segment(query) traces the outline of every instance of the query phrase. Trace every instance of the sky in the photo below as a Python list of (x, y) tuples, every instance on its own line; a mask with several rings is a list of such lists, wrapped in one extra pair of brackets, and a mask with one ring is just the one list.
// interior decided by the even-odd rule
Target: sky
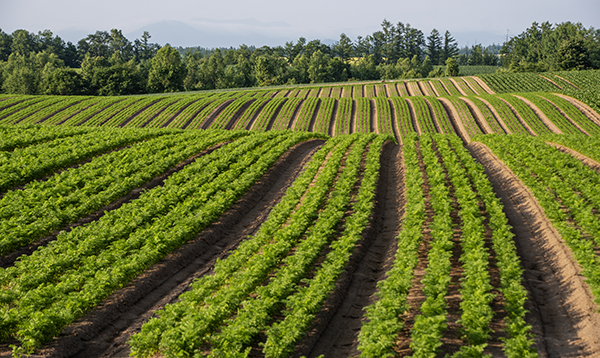
[(107, 31), (114, 28), (121, 29), (130, 41), (140, 37), (145, 29), (153, 36), (150, 41), (163, 45), (168, 43), (174, 46), (236, 47), (243, 43), (259, 47), (263, 45), (275, 46), (304, 37), (309, 40), (319, 39), (326, 43), (338, 40), (341, 33), (346, 33), (353, 41), (358, 36), (366, 36), (381, 29), (381, 23), (385, 18), (392, 23), (402, 22), (420, 30), (427, 36), (434, 27), (443, 34), (447, 29), (462, 47), (479, 43), (486, 45), (494, 43), (500, 44), (508, 37), (520, 34), (535, 21), (539, 23), (548, 21), (554, 24), (568, 21), (581, 23), (586, 27), (600, 28), (600, 0), (369, 0), (314, 0), (292, 1), (270, 0), (108, 0), (99, 1), (81, 0), (0, 0), (0, 29), (9, 34), (20, 28), (36, 33), (47, 28), (65, 40), (75, 42), (96, 30)]

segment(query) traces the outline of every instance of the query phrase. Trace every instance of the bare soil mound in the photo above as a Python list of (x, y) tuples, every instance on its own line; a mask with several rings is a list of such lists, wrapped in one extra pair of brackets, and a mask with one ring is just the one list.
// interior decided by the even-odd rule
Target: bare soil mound
[(468, 147), (474, 157), (483, 164), (494, 188), (503, 203), (505, 212), (513, 229), (518, 252), (524, 269), (524, 283), (529, 292), (528, 308), (530, 312), (527, 318), (529, 324), (533, 325), (533, 332), (536, 336), (538, 351), (541, 357), (584, 357), (600, 356), (600, 315), (589, 288), (581, 275), (581, 269), (574, 259), (561, 237), (544, 214), (536, 199), (522, 182), (482, 143), (470, 143)]

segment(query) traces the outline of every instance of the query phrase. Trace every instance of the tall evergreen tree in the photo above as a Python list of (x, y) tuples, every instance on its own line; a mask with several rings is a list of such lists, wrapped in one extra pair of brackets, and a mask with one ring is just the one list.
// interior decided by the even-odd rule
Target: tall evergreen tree
[(444, 63), (441, 61), (442, 47), (442, 40), (441, 35), (438, 30), (434, 28), (431, 32), (427, 39), (427, 54), (430, 60), (433, 65), (440, 65)]
[(444, 46), (441, 54), (440, 61), (444, 62), (444, 64), (447, 60), (447, 59), (458, 55), (458, 45), (447, 29), (444, 35)]

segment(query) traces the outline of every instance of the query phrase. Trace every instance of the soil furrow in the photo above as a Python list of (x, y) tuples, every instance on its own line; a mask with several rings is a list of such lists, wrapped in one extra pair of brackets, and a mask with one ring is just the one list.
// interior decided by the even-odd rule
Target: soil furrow
[(323, 305), (322, 313), (318, 315), (308, 337), (304, 340), (302, 349), (297, 351), (298, 356), (304, 354), (308, 357), (316, 357), (322, 354), (329, 358), (357, 356), (358, 334), (362, 325), (363, 309), (373, 303), (377, 282), (384, 278), (385, 274), (391, 267), (396, 249), (395, 238), (399, 230), (404, 205), (404, 185), (403, 180), (404, 172), (400, 147), (389, 141), (383, 148), (381, 159), (381, 168), (376, 197), (376, 202), (371, 223), (364, 234), (362, 241), (357, 244), (346, 270), (338, 281), (338, 288)]
[(495, 191), (503, 203), (505, 212), (513, 229), (518, 253), (524, 268), (524, 283), (530, 295), (526, 307), (530, 312), (526, 318), (536, 337), (536, 347), (541, 357), (565, 357), (600, 356), (600, 315), (589, 288), (582, 277), (580, 268), (558, 232), (554, 228), (535, 198), (523, 183), (482, 143), (472, 143), (467, 146), (474, 157), (483, 165)]
[[(129, 193), (115, 201), (65, 227), (61, 228), (39, 240), (23, 248), (17, 250), (11, 253), (0, 257), (0, 267), (5, 268), (13, 265), (18, 258), (23, 255), (29, 255), (34, 251), (41, 247), (45, 246), (50, 242), (56, 240), (56, 237), (63, 231), (67, 232), (72, 230), (76, 227), (90, 223), (99, 219), (107, 213), (117, 209), (126, 204), (138, 198), (143, 192), (162, 185), (167, 178), (183, 169), (201, 156), (209, 154), (227, 143), (221, 143), (199, 153), (185, 160), (173, 167), (163, 174), (152, 179), (143, 185), (134, 189)], [(95, 157), (78, 164), (55, 173), (37, 181), (45, 181), (63, 171), (79, 167), (86, 163), (91, 162)], [(116, 149), (110, 152), (114, 152), (129, 148), (130, 146)], [(24, 186), (12, 190), (23, 190)], [(104, 155), (109, 153), (104, 153), (97, 156)]]
[(112, 295), (92, 311), (64, 330), (59, 337), (38, 352), (36, 356), (87, 357), (129, 357), (129, 347), (126, 343), (132, 334), (139, 331), (143, 323), (151, 317), (155, 311), (162, 308), (167, 304), (176, 301), (180, 294), (186, 291), (193, 280), (212, 271), (216, 259), (223, 259), (243, 240), (257, 230), (270, 211), (282, 198), (286, 190), (293, 182), (312, 155), (323, 142), (322, 140), (311, 140), (297, 145), (281, 157), (253, 187), (231, 208), (216, 222), (200, 233), (198, 237), (169, 255), (161, 262), (153, 266), (127, 286)]

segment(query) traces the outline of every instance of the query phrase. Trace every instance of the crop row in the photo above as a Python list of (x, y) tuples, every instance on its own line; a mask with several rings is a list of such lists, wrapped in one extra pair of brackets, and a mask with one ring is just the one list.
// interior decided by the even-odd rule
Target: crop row
[(468, 101), (469, 100), (476, 106), (483, 115), (483, 119), (487, 122), (494, 133), (501, 134), (505, 134), (504, 128), (502, 128), (492, 112), (483, 101), (482, 101), (477, 97), (468, 97)]
[(582, 132), (574, 125), (563, 115), (547, 100), (543, 98), (532, 93), (524, 93), (519, 95), (528, 100), (532, 103), (545, 114), (548, 119), (553, 123), (565, 134), (581, 134)]
[(290, 126), (293, 116), (295, 115), (298, 108), (301, 104), (302, 100), (298, 98), (288, 98), (283, 104), (281, 109), (273, 125), (273, 130), (287, 130)]
[(352, 110), (354, 105), (354, 101), (350, 98), (340, 98), (338, 101), (338, 105), (337, 114), (335, 120), (335, 135), (351, 134)]
[(44, 124), (52, 124), (56, 125), (64, 123), (68, 119), (79, 113), (104, 101), (106, 99), (102, 97), (92, 97), (84, 99), (72, 105), (54, 113), (46, 116), (46, 119), (42, 119)]
[(145, 131), (114, 131), (107, 129), (99, 131), (90, 131), (81, 135), (58, 138), (52, 141), (17, 149), (11, 152), (0, 152), (0, 193), (12, 188), (29, 182), (81, 162), (94, 156), (158, 135), (160, 133)]
[(441, 129), (442, 133), (447, 134), (456, 134), (453, 128), (447, 113), (441, 104), (437, 99), (432, 97), (424, 99), (427, 101), (433, 112), (435, 122), (436, 122)]
[(92, 129), (85, 127), (55, 126), (8, 126), (0, 126), (0, 151), (12, 151), (18, 148), (24, 148), (28, 146), (50, 141), (60, 138), (72, 136), (89, 132)]
[[(485, 204), (492, 233), (492, 248), (497, 255), (497, 264), (500, 270), (501, 292), (504, 298), (509, 322), (506, 326), (508, 336), (504, 345), (504, 350), (508, 357), (520, 357), (535, 356), (529, 336), (530, 327), (524, 321), (525, 310), (523, 304), (527, 293), (520, 283), (522, 273), (508, 222), (502, 211), (502, 206), (496, 197), (480, 165), (476, 163), (462, 145), (458, 137), (438, 135), (434, 136), (440, 156), (436, 155), (429, 136), (420, 136), (420, 148), (426, 168), (434, 217), (430, 225), (432, 241), (427, 256), (428, 265), (425, 276), (421, 280), (426, 298), (420, 309), (411, 332), (411, 348), (415, 357), (435, 356), (447, 324), (445, 299), (450, 281), (450, 260), (453, 244), (453, 228), (450, 213), (452, 206), (444, 172), (446, 167), (460, 211), (462, 233), (461, 240), (463, 271), (460, 292), (462, 300), (460, 321), (463, 343), (460, 349), (454, 356), (481, 356), (491, 332), (489, 325), (493, 315), (490, 305), (492, 298), (489, 271), (489, 255), (485, 246), (483, 219), (479, 213), (479, 199)], [(398, 237), (398, 248), (394, 263), (385, 280), (378, 284), (377, 301), (366, 309), (366, 320), (359, 335), (359, 348), (362, 357), (393, 357), (398, 334), (403, 330), (404, 323), (401, 318), (410, 308), (406, 300), (414, 280), (414, 271), (419, 261), (419, 248), (422, 244), (425, 221), (425, 195), (423, 189), (424, 180), (419, 165), (416, 135), (408, 135), (403, 149), (406, 168), (406, 205), (402, 228)]]
[(522, 73), (510, 73), (488, 74), (477, 75), (496, 93), (523, 92), (546, 91), (550, 92), (559, 90), (559, 88), (535, 73), (524, 72)]
[(320, 99), (314, 98), (310, 99), (305, 99), (299, 112), (293, 128), (296, 131), (307, 131), (310, 129), (310, 125), (313, 118), (317, 109), (318, 104), (320, 103)]
[(600, 184), (600, 176), (594, 171), (569, 154), (563, 153), (545, 143), (542, 139), (519, 136), (485, 137), (476, 138), (487, 145), (532, 191), (545, 213), (572, 251), (575, 258), (580, 266), (596, 302), (600, 304), (600, 259), (595, 251), (600, 247), (600, 221), (597, 213), (600, 208), (600, 196), (596, 189)]
[[(60, 106), (66, 98), (61, 98), (61, 96), (52, 96), (50, 97), (41, 97), (44, 99), (42, 100), (27, 106), (20, 106), (19, 110), (5, 117), (0, 120), (0, 124), (14, 124), (18, 123), (27, 118), (34, 115), (41, 111), (42, 115), (45, 108), (53, 106), (57, 104)], [(7, 110), (11, 110), (15, 107), (12, 107)], [(40, 120), (43, 116), (39, 118)]]
[(313, 131), (324, 134), (328, 134), (330, 125), (332, 120), (334, 120), (333, 115), (334, 107), (335, 109), (336, 100), (332, 98), (320, 98), (321, 103), (318, 112), (316, 116)]
[(396, 120), (397, 120), (400, 136), (403, 138), (409, 135), (409, 133), (416, 133), (415, 128), (413, 127), (411, 114), (407, 102), (402, 98), (394, 97), (396, 98), (392, 98), (392, 103), (394, 108)]
[(378, 133), (383, 134), (394, 135), (394, 133), (391, 120), (392, 120), (389, 100), (386, 98), (378, 97), (374, 100), (375, 104), (377, 116), (376, 121), (377, 121)]
[[(18, 121), (19, 124), (32, 124), (43, 123), (49, 118), (60, 112), (65, 111), (69, 111), (72, 107), (76, 107), (80, 104), (86, 105), (88, 101), (89, 102), (96, 102), (99, 100), (97, 98), (75, 97), (69, 97), (61, 101), (56, 102), (49, 106), (45, 107), (34, 114), (27, 117), (24, 117), (23, 111), (21, 115), (25, 118)], [(10, 118), (9, 116), (7, 120)]]
[(371, 124), (371, 101), (366, 98), (358, 98), (355, 100), (356, 104), (356, 116), (355, 131), (359, 133), (369, 133), (372, 131)]
[(414, 98), (406, 99), (411, 102), (413, 106), (416, 118), (418, 124), (422, 134), (427, 133), (436, 133), (436, 127), (430, 111), (428, 106), (424, 98), (420, 97), (414, 97)]
[(158, 113), (154, 114), (154, 118), (145, 121), (145, 127), (152, 128), (160, 128), (164, 127), (168, 124), (180, 113), (186, 108), (201, 98), (197, 96), (186, 96), (181, 98), (177, 101), (167, 107), (161, 109)]
[[(131, 341), (132, 353), (138, 356), (149, 356), (159, 351), (168, 356), (190, 354), (208, 342), (209, 338), (219, 326), (243, 304), (267, 276), (299, 241), (318, 216), (318, 210), (326, 200), (329, 189), (336, 179), (339, 167), (344, 155), (356, 139), (340, 137), (330, 141), (316, 153), (306, 169), (287, 191), (281, 202), (273, 208), (267, 221), (263, 223), (255, 235), (242, 243), (228, 258), (217, 263), (212, 275), (203, 277), (192, 284), (192, 290), (180, 296), (180, 302), (166, 306), (164, 310), (158, 313), (158, 318), (153, 318), (142, 327), (141, 333), (133, 336)], [(193, 336), (187, 333), (192, 326)], [(268, 294), (264, 288), (263, 295)], [(327, 159), (329, 152), (332, 156)], [(227, 348), (222, 344), (221, 349)]]
[(0, 270), (0, 282), (1, 288), (0, 309), (3, 319), (0, 323), (1, 340), (17, 338), (22, 344), (14, 350), (27, 352), (56, 335), (67, 325), (94, 307), (115, 290), (123, 286), (150, 266), (189, 240), (216, 219), (246, 191), (291, 146), (314, 135), (303, 133), (280, 135), (277, 131), (264, 134), (244, 137), (197, 160), (169, 178), (162, 187), (158, 187), (144, 193), (136, 200), (108, 213), (98, 220), (58, 236), (57, 240), (27, 256), (22, 256), (15, 266)]
[[(148, 141), (135, 144), (129, 148), (107, 154), (96, 158), (89, 163), (53, 176), (46, 181), (33, 183), (26, 186), (24, 190), (7, 192), (0, 201), (2, 209), (0, 213), (0, 254), (6, 254), (18, 248), (36, 241), (46, 235), (67, 225), (125, 195), (132, 190), (166, 171), (180, 162), (216, 144), (239, 137), (241, 133), (233, 132), (215, 133), (214, 137), (208, 138), (200, 133), (185, 133), (165, 133), (157, 138)], [(134, 137), (130, 131), (122, 131), (121, 135)], [(113, 132), (107, 132), (111, 136), (119, 136)], [(92, 133), (98, 137), (100, 133)]]
[(252, 130), (261, 131), (266, 131), (270, 122), (273, 121), (276, 114), (278, 110), (283, 104), (287, 100), (283, 99), (271, 99), (262, 109), (258, 114), (252, 126)]
[(488, 95), (477, 97), (488, 103), (492, 106), (503, 122), (511, 132), (513, 134), (527, 134), (529, 133), (525, 127), (520, 121), (515, 114), (509, 105), (496, 96)]
[(532, 109), (520, 99), (512, 95), (499, 95), (498, 98), (499, 98), (507, 103), (511, 106), (518, 112), (520, 116), (534, 132), (537, 135), (543, 135), (552, 133), (548, 127), (544, 125), (542, 121), (538, 117)]

